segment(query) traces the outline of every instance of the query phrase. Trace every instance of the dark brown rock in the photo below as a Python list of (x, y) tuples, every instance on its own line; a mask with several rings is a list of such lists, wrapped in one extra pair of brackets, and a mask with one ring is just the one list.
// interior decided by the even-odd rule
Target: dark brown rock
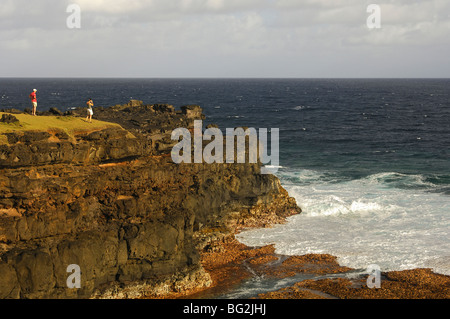
[[(76, 134), (73, 139), (61, 132), (36, 132), (14, 133), (8, 135), (8, 144), (0, 146), (0, 298), (64, 298), (137, 297), (149, 294), (160, 294), (210, 285), (210, 278), (201, 265), (199, 251), (213, 240), (247, 226), (268, 225), (300, 211), (295, 203), (282, 188), (276, 176), (259, 174), (260, 164), (174, 164), (169, 156), (171, 129), (191, 124), (195, 118), (168, 109), (155, 112), (154, 106), (138, 105), (99, 110), (95, 114), (102, 119), (117, 122), (126, 129), (107, 129), (94, 132)], [(76, 264), (81, 267), (81, 289), (66, 287), (67, 265)], [(209, 232), (213, 228), (220, 231)]]
[(8, 113), (13, 114), (20, 114), (24, 113), (23, 111), (13, 108), (2, 108), (4, 109), (0, 109), (0, 112)]
[(128, 104), (131, 107), (139, 107), (144, 105), (143, 101), (137, 100), (130, 100)]
[(51, 113), (53, 115), (61, 116), (63, 115), (63, 111), (62, 113), (58, 108), (54, 107), (52, 107), (49, 109), (49, 113)]
[(2, 114), (2, 118), (1, 116), (0, 121), (2, 123), (15, 123), (20, 121), (13, 115), (9, 114)]
[[(101, 131), (97, 131), (87, 134), (82, 134), (76, 135), (77, 141), (71, 141), (66, 132), (57, 132), (53, 135), (48, 132), (36, 132), (32, 131), (22, 132), (5, 133), (8, 140), (8, 145), (0, 145), (0, 167), (29, 167), (33, 166), (65, 163), (70, 164), (78, 164), (99, 163), (107, 161), (118, 161), (129, 158), (140, 156), (152, 155), (152, 142), (145, 139), (139, 139), (132, 136), (128, 136), (128, 131), (118, 128), (110, 128)], [(61, 141), (58, 142), (49, 142), (49, 138), (53, 136)]]
[(187, 105), (181, 107), (182, 113), (186, 115), (187, 118), (192, 118), (201, 119), (203, 116), (201, 107), (197, 105)]

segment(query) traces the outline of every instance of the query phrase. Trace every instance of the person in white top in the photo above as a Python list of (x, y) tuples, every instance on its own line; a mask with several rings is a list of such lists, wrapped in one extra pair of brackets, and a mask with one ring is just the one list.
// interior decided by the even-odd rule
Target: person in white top
[(92, 100), (93, 99), (89, 99), (86, 104), (87, 104), (87, 114), (86, 121), (90, 121), (88, 122), (92, 123), (93, 109), (91, 108), (95, 105), (94, 104)]

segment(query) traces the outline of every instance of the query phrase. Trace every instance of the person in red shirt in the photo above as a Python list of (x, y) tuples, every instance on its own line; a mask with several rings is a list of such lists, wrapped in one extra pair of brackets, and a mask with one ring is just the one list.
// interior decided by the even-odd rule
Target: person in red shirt
[(35, 89), (32, 90), (34, 91), (30, 94), (29, 98), (30, 97), (32, 104), (33, 108), (32, 111), (32, 115), (36, 116), (37, 100), (36, 94), (37, 90)]

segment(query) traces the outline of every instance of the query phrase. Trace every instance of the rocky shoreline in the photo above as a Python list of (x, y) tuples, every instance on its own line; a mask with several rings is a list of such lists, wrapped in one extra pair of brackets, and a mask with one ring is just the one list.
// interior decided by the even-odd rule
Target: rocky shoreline
[[(311, 275), (312, 278), (296, 282), (291, 285), (277, 290), (261, 293), (251, 298), (262, 299), (446, 299), (450, 298), (450, 276), (433, 273), (431, 269), (417, 269), (398, 271), (381, 272), (380, 287), (369, 288), (367, 284), (368, 274), (355, 273), (353, 269), (339, 265), (336, 257), (326, 254), (311, 254), (299, 256), (282, 256), (275, 254), (273, 245), (256, 248), (251, 248), (232, 239), (220, 244), (221, 248), (217, 253), (204, 253), (202, 261), (206, 270), (211, 272), (211, 277), (216, 279), (216, 292), (203, 291), (192, 295), (191, 297), (197, 297), (219, 292), (227, 291), (229, 283), (228, 274), (232, 274), (231, 283), (236, 285), (243, 281), (256, 276), (268, 279), (280, 279), (295, 276), (299, 274)], [(230, 260), (230, 256), (235, 256), (234, 260)]]
[[(0, 299), (81, 298), (139, 299), (214, 298), (255, 277), (274, 279), (292, 278), (301, 273), (312, 277), (275, 291), (267, 291), (254, 297), (272, 299), (330, 299), (363, 298), (446, 299), (450, 297), (450, 279), (426, 269), (382, 273), (381, 288), (371, 289), (366, 286), (367, 275), (344, 276), (353, 269), (340, 266), (335, 257), (327, 255), (282, 256), (276, 254), (273, 246), (253, 248), (238, 242), (234, 236), (238, 232), (249, 227), (266, 227), (285, 222), (286, 217), (302, 212), (274, 175), (260, 174), (260, 164), (173, 164), (169, 153), (176, 141), (171, 140), (171, 130), (180, 127), (192, 128), (194, 120), (205, 120), (200, 106), (188, 105), (178, 110), (167, 104), (148, 105), (134, 99), (127, 104), (95, 109), (95, 119), (121, 125), (89, 131), (75, 131), (71, 136), (61, 130), (35, 131), (7, 131), (0, 141)], [(77, 289), (67, 287), (67, 265), (78, 264), (82, 270), (81, 287)], [(85, 117), (85, 108), (80, 108), (63, 113), (54, 109), (40, 116), (54, 116), (66, 120)], [(13, 117), (20, 111), (13, 110), (4, 125), (17, 125)]]
[[(95, 109), (95, 119), (118, 124), (122, 127), (73, 131), (69, 134), (61, 129), (36, 130), (20, 128), (20, 121), (4, 124), (0, 148), (0, 299), (83, 298), (139, 298), (148, 294), (163, 295), (211, 285), (211, 279), (200, 263), (200, 251), (217, 240), (233, 233), (244, 224), (261, 227), (300, 212), (295, 200), (289, 196), (275, 176), (260, 174), (260, 164), (174, 164), (170, 156), (170, 150), (177, 141), (171, 140), (171, 130), (180, 127), (192, 128), (194, 120), (205, 118), (200, 107), (189, 105), (178, 111), (170, 105), (146, 105), (140, 101), (131, 101), (127, 104)], [(42, 121), (50, 120), (50, 115), (71, 124), (85, 117), (85, 109), (81, 108), (62, 114), (39, 114)], [(80, 288), (68, 287), (68, 266), (75, 264), (81, 269)]]
[[(299, 256), (287, 256), (276, 254), (274, 246), (270, 245), (261, 247), (249, 247), (239, 242), (232, 234), (216, 241), (201, 253), (201, 262), (206, 272), (210, 275), (211, 283), (204, 287), (197, 287), (180, 292), (161, 295), (156, 294), (144, 296), (145, 298), (182, 299), (205, 299), (226, 298), (245, 283), (253, 280), (260, 281), (264, 280), (274, 282), (292, 277), (291, 284), (279, 289), (264, 288), (265, 292), (257, 293), (250, 297), (246, 295), (245, 299), (385, 299), (450, 299), (450, 276), (435, 273), (430, 269), (416, 269), (397, 271), (381, 272), (380, 286), (369, 288), (367, 282), (369, 274), (356, 271), (351, 268), (339, 265), (336, 257), (328, 254), (310, 254)], [(299, 275), (310, 278), (295, 281)]]

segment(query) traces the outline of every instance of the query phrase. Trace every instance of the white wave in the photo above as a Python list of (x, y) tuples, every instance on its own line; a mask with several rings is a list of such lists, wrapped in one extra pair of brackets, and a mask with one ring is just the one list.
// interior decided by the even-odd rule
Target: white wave
[[(351, 182), (360, 187), (377, 186), (384, 188), (407, 188), (411, 189), (418, 188), (431, 190), (438, 189), (439, 186), (436, 185), (431, 182), (427, 181), (426, 177), (420, 174), (406, 174), (394, 172), (384, 172), (366, 176), (360, 179), (354, 180)], [(313, 170), (304, 169), (296, 171), (291, 171), (285, 170), (280, 172), (278, 175), (281, 179), (285, 179), (288, 184), (294, 181), (298, 184), (309, 184), (313, 183), (318, 185), (330, 183), (342, 182), (342, 178), (336, 173), (325, 171), (321, 172)]]
[(300, 255), (310, 253), (328, 253), (338, 257), (339, 262), (343, 265), (358, 269), (364, 269), (371, 264), (378, 264), (383, 271), (408, 269), (421, 267), (431, 268), (436, 272), (450, 275), (450, 246), (447, 241), (450, 236), (450, 196), (413, 189), (392, 187), (392, 183), (406, 184), (408, 181), (413, 184), (431, 186), (421, 175), (407, 175), (391, 172), (376, 174), (357, 180), (344, 181), (337, 183), (332, 174), (307, 170), (293, 172), (282, 171), (282, 184), (303, 210), (302, 214), (290, 217), (288, 223), (271, 228), (246, 231), (237, 236), (244, 243), (251, 246), (274, 244), (279, 254)]
[(387, 185), (390, 184), (404, 185), (404, 186), (408, 185), (411, 187), (417, 186), (432, 187), (436, 187), (432, 182), (427, 182), (425, 176), (418, 174), (405, 174), (394, 172), (385, 172), (371, 175), (365, 178), (369, 183), (382, 183)]
[(296, 171), (292, 171), (284, 170), (279, 172), (278, 176), (287, 183), (304, 184), (314, 183), (316, 184), (329, 182), (338, 180), (335, 174), (331, 174), (326, 172), (320, 172), (313, 170), (305, 169)]
[(277, 165), (265, 165), (266, 168), (283, 168), (283, 166)]

